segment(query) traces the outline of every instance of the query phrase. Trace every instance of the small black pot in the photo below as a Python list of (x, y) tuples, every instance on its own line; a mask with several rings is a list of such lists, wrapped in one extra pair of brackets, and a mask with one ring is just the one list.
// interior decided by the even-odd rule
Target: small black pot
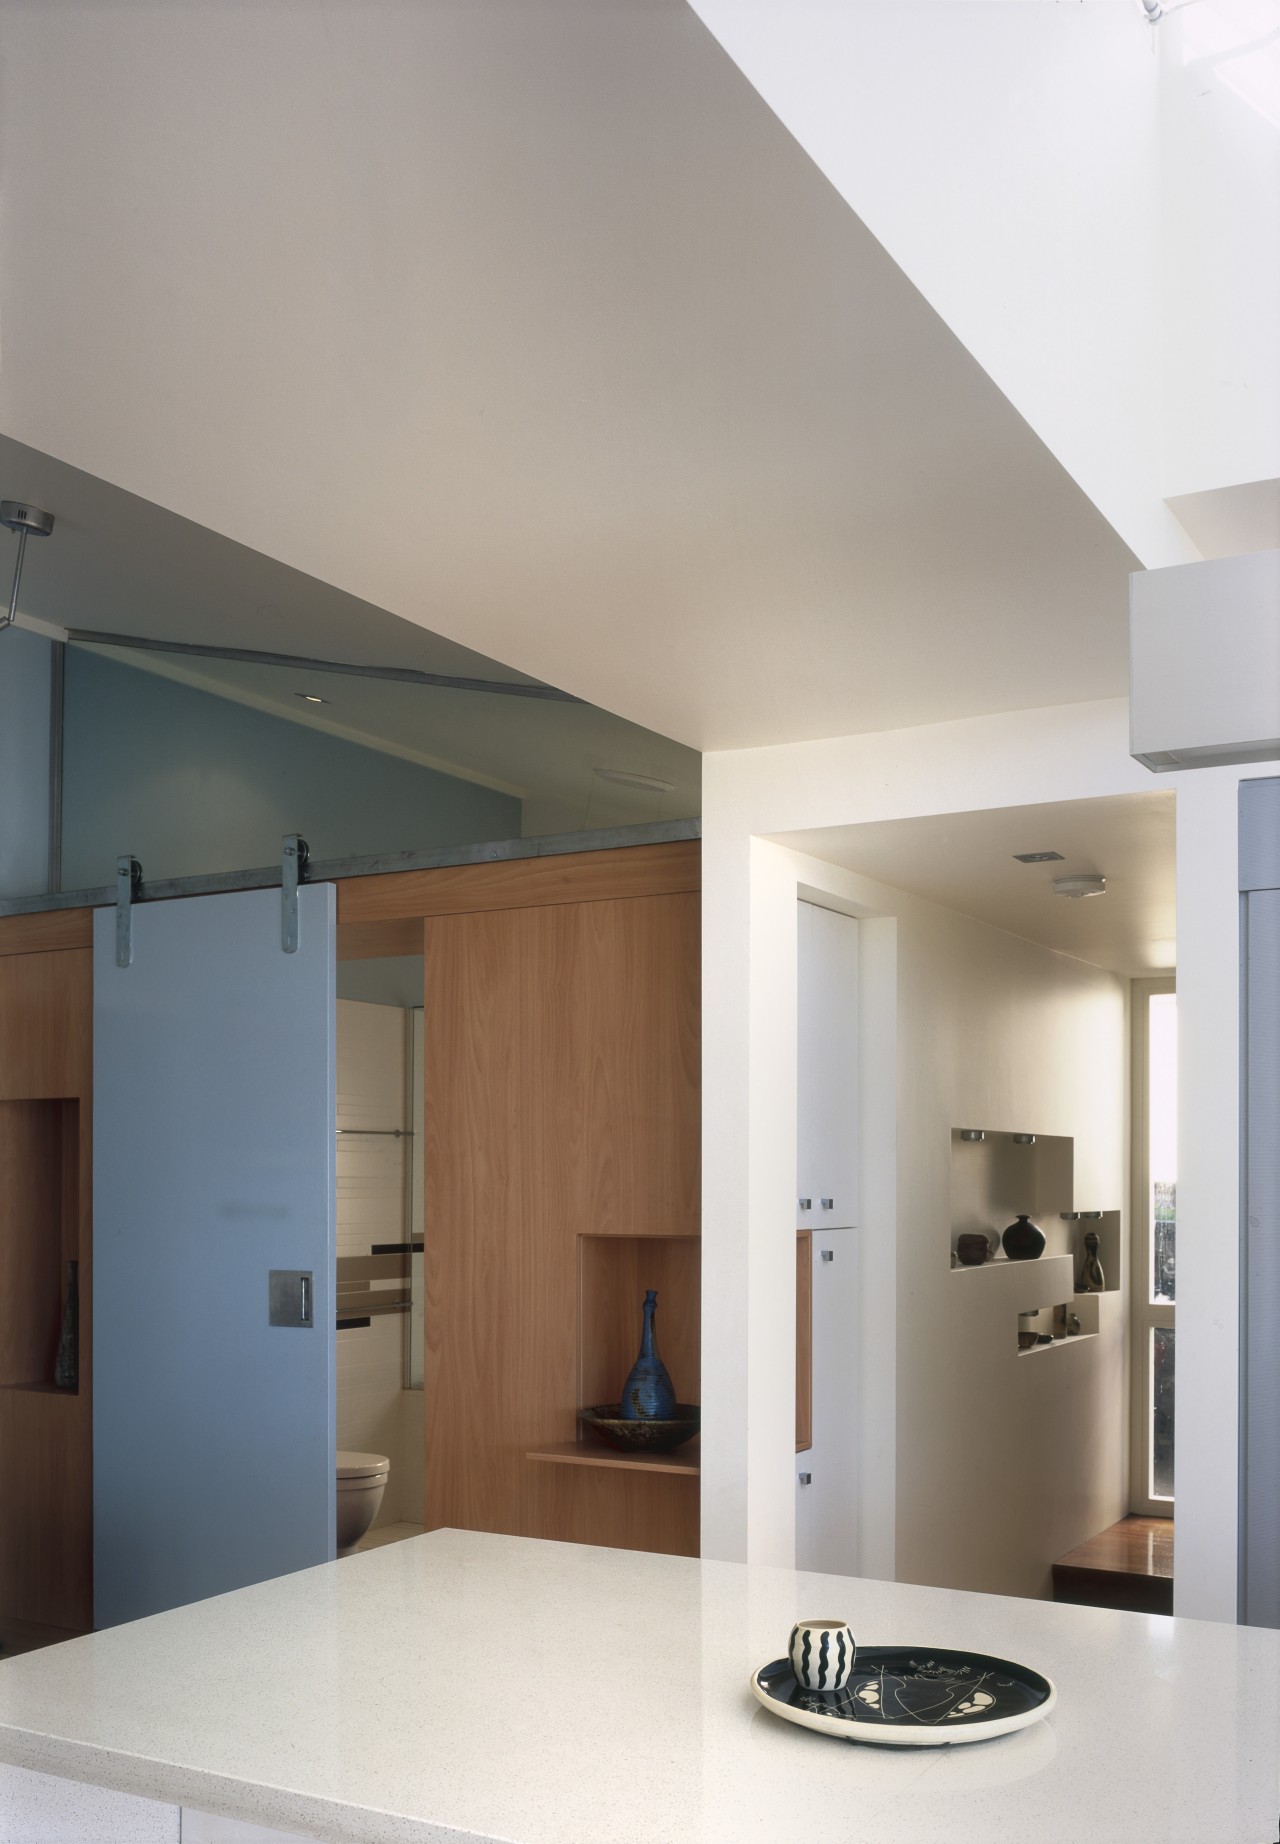
[(959, 1236), (957, 1243), (957, 1252), (960, 1263), (967, 1266), (985, 1265), (991, 1253), (989, 1240), (985, 1233), (964, 1233)]
[(1015, 1222), (1005, 1229), (1002, 1236), (1002, 1246), (1007, 1257), (1011, 1260), (1027, 1260), (1040, 1258), (1047, 1243), (1043, 1232), (1030, 1221), (1029, 1214), (1020, 1214)]

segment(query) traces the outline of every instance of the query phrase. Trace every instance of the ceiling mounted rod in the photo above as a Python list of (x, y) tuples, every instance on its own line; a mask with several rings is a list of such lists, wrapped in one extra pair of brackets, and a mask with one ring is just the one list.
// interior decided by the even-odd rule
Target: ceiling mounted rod
[(54, 527), (54, 515), (19, 501), (5, 500), (0, 502), (0, 523), (17, 534), (18, 544), (8, 611), (0, 616), (0, 630), (12, 626), (16, 620), (18, 599), (26, 542), (29, 535), (48, 536)]
[(548, 701), (583, 703), (578, 697), (551, 686), (527, 682), (499, 681), (434, 673), (418, 669), (352, 664), (266, 651), (163, 640), (81, 629), (68, 629), (67, 638), (71, 642), (286, 668), (307, 673), (327, 673)]

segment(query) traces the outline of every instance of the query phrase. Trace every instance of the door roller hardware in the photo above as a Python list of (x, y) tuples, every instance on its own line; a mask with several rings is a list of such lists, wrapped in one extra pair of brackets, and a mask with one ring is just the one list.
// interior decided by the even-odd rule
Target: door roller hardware
[(281, 880), (282, 900), (281, 943), (284, 953), (296, 953), (299, 945), (298, 890), (305, 877), (309, 851), (306, 841), (296, 834), (284, 835), (282, 843), (282, 871)]
[(139, 898), (142, 884), (142, 867), (136, 859), (128, 854), (117, 858), (116, 892), (117, 898), (116, 936), (116, 957), (118, 968), (128, 968), (132, 961), (132, 907)]

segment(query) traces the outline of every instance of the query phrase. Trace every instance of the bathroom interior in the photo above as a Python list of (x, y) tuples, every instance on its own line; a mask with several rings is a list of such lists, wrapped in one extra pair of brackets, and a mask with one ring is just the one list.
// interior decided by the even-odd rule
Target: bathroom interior
[(420, 1534), (424, 1527), (423, 1296), (422, 1052), (423, 1048), (422, 959), (402, 956), (338, 961), (336, 1031), (336, 1358), (337, 1554)]

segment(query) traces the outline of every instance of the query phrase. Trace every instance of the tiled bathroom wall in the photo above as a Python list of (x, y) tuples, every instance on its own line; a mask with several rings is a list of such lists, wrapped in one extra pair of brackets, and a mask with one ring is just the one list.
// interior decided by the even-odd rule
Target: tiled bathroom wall
[[(411, 1013), (399, 1007), (339, 999), (337, 1014), (337, 1256), (368, 1256), (374, 1247), (410, 1240), (411, 1136), (414, 1121), (410, 1105)], [(337, 1437), (339, 1449), (386, 1454), (391, 1463), (389, 1482), (375, 1525), (423, 1522), (423, 1399), (421, 1390), (405, 1388), (409, 1315), (405, 1313), (372, 1314), (370, 1324), (337, 1331)]]

